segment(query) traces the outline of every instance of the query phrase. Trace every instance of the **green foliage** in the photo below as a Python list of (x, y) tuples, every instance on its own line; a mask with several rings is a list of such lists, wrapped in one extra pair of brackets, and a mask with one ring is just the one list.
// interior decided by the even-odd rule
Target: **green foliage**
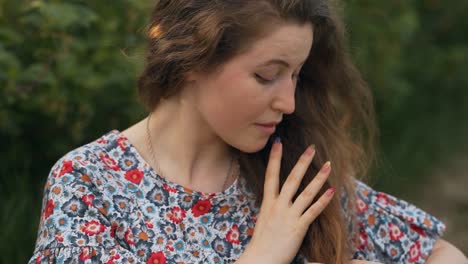
[(143, 111), (136, 99), (135, 90), (136, 77), (143, 61), (144, 38), (143, 33), (150, 9), (148, 1), (113, 1), (111, 5), (104, 1), (1, 1), (0, 14), (0, 118), (1, 157), (0, 200), (5, 202), (2, 207), (0, 252), (7, 252), (0, 257), (0, 263), (25, 263), (32, 253), (39, 217), (44, 181), (55, 161), (73, 148), (90, 141), (111, 129), (128, 127)]
[(468, 66), (468, 36), (462, 33), (468, 26), (467, 20), (463, 16), (468, 10), (468, 1), (376, 1), (354, 0), (347, 2), (347, 21), (349, 25), (352, 51), (360, 68), (374, 91), (381, 133), (382, 152), (386, 154), (375, 171), (377, 183), (386, 190), (406, 196), (417, 195), (413, 190), (433, 168), (442, 164), (452, 157), (467, 140), (468, 123), (464, 122), (468, 113), (468, 90), (464, 89), (468, 84), (468, 77), (465, 73)]
[[(74, 0), (63, 1), (27, 0), (0, 0), (0, 140), (2, 165), (0, 169), (0, 199), (2, 203), (0, 222), (0, 263), (25, 263), (31, 255), (37, 230), (44, 181), (55, 161), (73, 148), (88, 142), (114, 128), (124, 129), (142, 117), (143, 109), (136, 101), (135, 82), (142, 65), (144, 45), (143, 30), (153, 1), (116, 0), (111, 2)], [(345, 13), (349, 31), (351, 52), (374, 92), (381, 130), (382, 152), (387, 154), (375, 172), (381, 188), (407, 197), (411, 188), (424, 179), (430, 169), (449, 158), (468, 132), (468, 122), (460, 122), (468, 113), (468, 90), (464, 89), (468, 84), (468, 50), (466, 30), (468, 23), (464, 16), (468, 11), (468, 1), (446, 1), (434, 0), (388, 1), (346, 0)]]

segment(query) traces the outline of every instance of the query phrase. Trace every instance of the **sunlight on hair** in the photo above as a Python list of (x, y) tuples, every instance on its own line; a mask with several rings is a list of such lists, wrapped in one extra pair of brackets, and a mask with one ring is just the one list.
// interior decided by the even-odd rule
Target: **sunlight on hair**
[(152, 38), (157, 38), (161, 35), (162, 31), (161, 32), (161, 27), (158, 23), (158, 25), (153, 26), (149, 29), (148, 34), (149, 38), (154, 39)]

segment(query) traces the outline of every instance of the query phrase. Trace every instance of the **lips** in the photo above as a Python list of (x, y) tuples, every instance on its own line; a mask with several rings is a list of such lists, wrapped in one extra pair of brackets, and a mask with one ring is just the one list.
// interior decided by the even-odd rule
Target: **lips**
[(272, 125), (256, 124), (260, 130), (268, 134), (271, 134), (275, 132), (276, 128), (275, 124), (278, 124), (276, 123), (269, 123), (274, 125)]
[(268, 123), (264, 123), (260, 124), (260, 123), (257, 125), (268, 126), (266, 127), (271, 127), (275, 126), (279, 124), (279, 122), (270, 122)]

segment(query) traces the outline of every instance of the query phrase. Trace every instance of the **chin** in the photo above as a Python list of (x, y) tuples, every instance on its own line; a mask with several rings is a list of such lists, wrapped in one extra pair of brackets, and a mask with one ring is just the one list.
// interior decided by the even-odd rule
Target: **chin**
[(260, 141), (261, 140), (248, 144), (244, 144), (239, 146), (233, 145), (232, 146), (242, 152), (249, 153), (249, 154), (258, 152), (265, 148), (269, 139), (269, 138), (264, 139), (266, 140)]

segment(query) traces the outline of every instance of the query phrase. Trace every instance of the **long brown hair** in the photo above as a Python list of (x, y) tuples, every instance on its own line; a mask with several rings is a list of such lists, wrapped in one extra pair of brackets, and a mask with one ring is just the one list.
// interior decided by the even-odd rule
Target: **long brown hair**
[[(153, 10), (148, 30), (149, 46), (146, 65), (138, 81), (138, 89), (141, 100), (149, 110), (156, 109), (160, 100), (178, 94), (184, 86), (186, 73), (194, 70), (210, 72), (248, 48), (257, 39), (262, 37), (275, 22), (312, 23), (314, 30), (314, 41), (310, 54), (303, 67), (296, 91), (296, 111), (289, 115), (285, 115), (274, 136), (280, 136), (283, 143), (283, 156), (280, 175), (281, 186), (308, 144), (316, 144), (316, 156), (305, 175), (297, 193), (300, 194), (317, 173), (323, 163), (330, 159), (333, 168), (329, 179), (317, 197), (332, 185), (337, 191), (332, 201), (309, 228), (299, 251), (311, 261), (327, 263), (347, 263), (351, 256), (352, 242), (355, 227), (354, 210), (354, 178), (366, 176), (374, 156), (374, 141), (376, 133), (372, 95), (361, 75), (352, 62), (346, 46), (346, 32), (339, 12), (340, 8), (337, 1), (317, 0), (226, 0), (222, 1), (202, 0), (159, 0)], [(264, 178), (271, 145), (270, 141), (265, 148), (255, 153), (240, 153), (241, 173), (254, 193), (258, 205), (262, 203)], [(342, 197), (346, 197), (346, 203), (342, 206)]]

